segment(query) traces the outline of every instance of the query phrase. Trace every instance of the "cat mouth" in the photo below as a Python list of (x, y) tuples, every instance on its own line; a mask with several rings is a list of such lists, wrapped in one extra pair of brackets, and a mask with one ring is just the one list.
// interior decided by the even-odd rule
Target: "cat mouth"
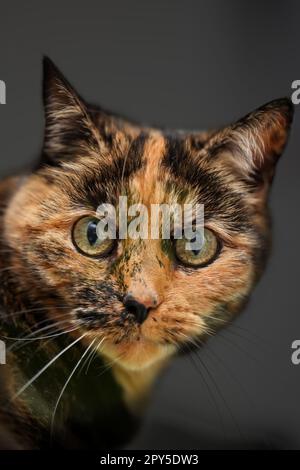
[(127, 369), (136, 370), (145, 368), (167, 357), (176, 352), (176, 347), (163, 341), (157, 331), (151, 330), (151, 324), (148, 320), (141, 324), (132, 323), (126, 327), (118, 325), (118, 319), (109, 326), (107, 323), (101, 326), (84, 325), (89, 339), (87, 340), (89, 343), (91, 338), (95, 338), (99, 343), (98, 354), (104, 357), (111, 363), (115, 363)]
[(153, 316), (153, 312), (149, 314), (147, 318), (140, 322), (132, 315), (124, 314), (123, 310), (110, 313), (89, 308), (87, 309), (77, 308), (75, 312), (76, 318), (80, 323), (82, 329), (88, 333), (88, 342), (92, 338), (99, 342), (98, 354), (106, 358), (109, 362), (118, 364), (127, 369), (136, 370), (145, 368), (176, 353), (177, 348), (175, 344), (167, 343), (164, 338), (160, 327), (157, 318)]
[(141, 325), (136, 325), (133, 329), (129, 328), (124, 331), (121, 329), (117, 330), (109, 328), (102, 327), (86, 328), (92, 337), (103, 338), (104, 343), (109, 343), (116, 346), (128, 346), (148, 344), (158, 345), (163, 343), (145, 332)]

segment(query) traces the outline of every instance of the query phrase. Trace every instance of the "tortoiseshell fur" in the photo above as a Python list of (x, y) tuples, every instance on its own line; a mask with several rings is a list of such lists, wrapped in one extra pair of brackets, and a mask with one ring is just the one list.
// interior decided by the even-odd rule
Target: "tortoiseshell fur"
[[(2, 448), (102, 448), (122, 445), (135, 429), (137, 418), (153, 382), (161, 370), (176, 352), (196, 346), (235, 317), (247, 300), (265, 265), (270, 245), (269, 217), (267, 203), (275, 165), (286, 143), (293, 112), (290, 101), (284, 98), (267, 104), (230, 126), (211, 132), (171, 132), (139, 126), (98, 108), (86, 105), (52, 63), (46, 58), (44, 92), (46, 116), (45, 142), (40, 162), (29, 173), (4, 180), (0, 185), (2, 209), (1, 216), (0, 266), (1, 336), (8, 338), (28, 338), (27, 342), (7, 339), (8, 349), (7, 366), (0, 366), (1, 383), (0, 444)], [(132, 203), (181, 203), (198, 202), (204, 204), (206, 227), (213, 231), (220, 241), (220, 251), (213, 263), (198, 269), (183, 266), (175, 259), (171, 240), (120, 240), (117, 248), (107, 258), (93, 259), (79, 253), (72, 242), (72, 225), (82, 216), (94, 213), (101, 202), (116, 204), (120, 195), (127, 195)], [(122, 301), (128, 290), (142, 296), (155, 295), (157, 302), (144, 323), (138, 324), (126, 313)], [(77, 371), (67, 385), (53, 421), (55, 403), (72, 370), (93, 340), (99, 347), (95, 357)], [(16, 398), (17, 392), (55, 356), (84, 333), (85, 337), (69, 349)]]

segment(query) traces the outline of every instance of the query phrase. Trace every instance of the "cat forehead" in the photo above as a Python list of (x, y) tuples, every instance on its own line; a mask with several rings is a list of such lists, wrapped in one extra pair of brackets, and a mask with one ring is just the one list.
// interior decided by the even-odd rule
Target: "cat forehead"
[(48, 167), (41, 171), (43, 175), (60, 183), (62, 178), (73, 187), (74, 191), (81, 194), (85, 191), (87, 196), (91, 193), (95, 193), (99, 201), (110, 199), (124, 191), (129, 192), (150, 201), (155, 195), (155, 190), (160, 189), (161, 198), (164, 193), (197, 191), (197, 186), (200, 187), (208, 172), (201, 163), (201, 157), (200, 153), (205, 143), (204, 137), (195, 137), (184, 133), (171, 134), (156, 130), (142, 129), (133, 136), (119, 130), (110, 136), (110, 142), (104, 142), (100, 149), (88, 155), (77, 153), (62, 161), (52, 169)]
[[(204, 145), (205, 140), (195, 142), (195, 138), (191, 136), (177, 135), (155, 131), (142, 130), (133, 138), (118, 134), (117, 139), (113, 140), (111, 148), (106, 147), (101, 154), (97, 154), (86, 156), (80, 156), (66, 160), (58, 167), (47, 170), (46, 177), (55, 176), (53, 180), (55, 187), (63, 188), (64, 192), (68, 197), (70, 206), (80, 207), (96, 210), (101, 203), (112, 203), (114, 207), (118, 205), (120, 195), (127, 195), (130, 199), (130, 203), (156, 204), (165, 203), (203, 203), (206, 219), (220, 215), (223, 219), (240, 226), (245, 224), (245, 209), (242, 197), (228, 181), (222, 172), (213, 170), (205, 157)], [(57, 202), (57, 197), (54, 189), (54, 197)]]

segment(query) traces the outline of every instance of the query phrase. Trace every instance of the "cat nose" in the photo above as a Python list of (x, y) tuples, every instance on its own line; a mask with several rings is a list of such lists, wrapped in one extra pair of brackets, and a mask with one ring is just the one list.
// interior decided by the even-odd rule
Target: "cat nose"
[(123, 299), (123, 303), (125, 307), (127, 312), (133, 315), (138, 323), (141, 324), (145, 321), (151, 308), (157, 305), (156, 300), (148, 299), (138, 299), (131, 294), (127, 294)]

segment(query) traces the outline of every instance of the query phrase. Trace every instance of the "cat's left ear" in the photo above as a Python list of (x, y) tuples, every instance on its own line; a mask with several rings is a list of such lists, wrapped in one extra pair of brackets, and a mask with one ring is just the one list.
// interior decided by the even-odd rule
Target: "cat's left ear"
[(211, 137), (207, 145), (208, 154), (211, 162), (214, 157), (217, 165), (221, 162), (225, 165), (230, 165), (231, 170), (234, 171), (242, 177), (244, 181), (248, 181), (253, 185), (270, 184), (274, 174), (275, 166), (286, 145), (293, 116), (294, 108), (290, 99), (286, 98), (282, 98), (268, 103), (242, 118), (235, 123), (219, 131)]
[(92, 152), (98, 152), (100, 143), (99, 136), (96, 126), (95, 126), (84, 102), (66, 79), (49, 58), (45, 57), (43, 63), (43, 69), (44, 73), (43, 82), (43, 89), (45, 113), (45, 130), (43, 154), (43, 163), (54, 165), (63, 159), (79, 156), (83, 156)]

